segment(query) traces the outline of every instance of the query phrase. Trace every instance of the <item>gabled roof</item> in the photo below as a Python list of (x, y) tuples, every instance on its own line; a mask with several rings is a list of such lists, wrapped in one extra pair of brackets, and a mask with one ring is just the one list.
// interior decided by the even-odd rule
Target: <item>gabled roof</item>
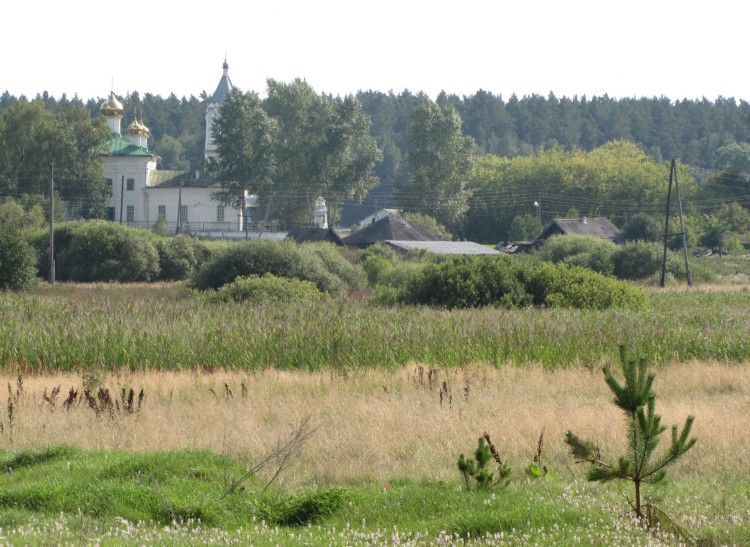
[(390, 215), (350, 235), (343, 239), (344, 244), (361, 247), (365, 247), (380, 242), (388, 240), (409, 241), (446, 241), (443, 237), (422, 228), (410, 224), (399, 215)]
[(286, 237), (289, 239), (293, 239), (296, 243), (315, 242), (330, 242), (340, 246), (343, 245), (342, 239), (334, 229), (307, 227), (299, 227), (291, 230)]
[(623, 236), (619, 229), (606, 218), (602, 217), (590, 219), (582, 216), (580, 219), (555, 219), (543, 232), (538, 239), (546, 239), (554, 235), (562, 234), (565, 235), (587, 235), (618, 242), (623, 240)]
[(499, 251), (489, 248), (477, 243), (464, 241), (408, 241), (386, 240), (386, 243), (392, 246), (405, 251), (416, 250), (423, 250), (437, 254), (486, 255), (501, 254)]

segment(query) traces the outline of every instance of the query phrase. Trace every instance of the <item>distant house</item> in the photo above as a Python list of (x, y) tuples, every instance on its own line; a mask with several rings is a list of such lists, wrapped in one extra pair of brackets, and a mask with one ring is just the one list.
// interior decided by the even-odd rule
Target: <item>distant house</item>
[(329, 242), (342, 247), (344, 244), (342, 239), (334, 229), (328, 228), (304, 227), (299, 227), (291, 230), (287, 235), (287, 239), (293, 240), (297, 243), (316, 242)]
[(411, 224), (398, 214), (391, 214), (355, 232), (343, 239), (345, 245), (364, 248), (380, 242), (384, 242), (388, 240), (401, 241), (446, 241), (444, 237), (419, 227)]
[(621, 244), (625, 243), (625, 238), (621, 231), (606, 218), (602, 217), (596, 218), (590, 218), (582, 217), (578, 219), (555, 219), (542, 233), (536, 240), (542, 241), (556, 235), (587, 235), (611, 241), (615, 243)]

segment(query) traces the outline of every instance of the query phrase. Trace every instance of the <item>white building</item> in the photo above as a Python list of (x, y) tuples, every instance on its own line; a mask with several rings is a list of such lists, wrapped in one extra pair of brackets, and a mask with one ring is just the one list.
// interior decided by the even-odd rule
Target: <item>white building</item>
[[(225, 206), (214, 200), (212, 194), (219, 188), (197, 172), (157, 169), (157, 156), (148, 150), (149, 129), (137, 119), (129, 125), (124, 135), (121, 128), (123, 105), (112, 92), (100, 109), (108, 124), (112, 135), (109, 148), (103, 156), (105, 178), (111, 185), (112, 195), (109, 205), (108, 216), (110, 220), (138, 227), (150, 228), (160, 217), (164, 219), (169, 231), (193, 232), (240, 231), (244, 230), (244, 215), (241, 209)], [(206, 115), (205, 158), (216, 155), (216, 148), (211, 135), (211, 127), (218, 116), (220, 107), (232, 86), (228, 73), (228, 63), (223, 63), (223, 74), (215, 93), (208, 101)], [(257, 197), (245, 196), (246, 208), (257, 207)]]

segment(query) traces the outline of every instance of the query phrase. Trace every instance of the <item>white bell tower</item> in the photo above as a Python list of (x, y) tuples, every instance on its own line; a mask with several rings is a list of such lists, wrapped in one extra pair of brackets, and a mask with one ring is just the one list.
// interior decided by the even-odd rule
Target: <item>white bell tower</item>
[(204, 154), (206, 160), (217, 155), (215, 143), (212, 134), (212, 129), (215, 121), (219, 115), (219, 110), (227, 95), (233, 86), (228, 74), (229, 66), (225, 58), (223, 65), (223, 75), (213, 95), (207, 100), (206, 117), (206, 132)]

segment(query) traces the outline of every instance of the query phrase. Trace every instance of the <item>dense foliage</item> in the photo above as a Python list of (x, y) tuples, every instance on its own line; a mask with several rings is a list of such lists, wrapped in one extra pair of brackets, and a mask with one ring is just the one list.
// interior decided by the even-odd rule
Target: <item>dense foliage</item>
[(29, 101), (22, 99), (0, 106), (0, 197), (11, 196), (19, 199), (24, 195), (49, 195), (50, 182), (53, 178), (57, 194), (61, 197), (67, 209), (67, 213), (74, 218), (100, 218), (103, 214), (111, 191), (104, 180), (100, 155), (102, 147), (110, 134), (102, 117), (95, 118), (80, 104), (65, 104), (53, 111), (47, 109), (43, 101)]
[[(436, 102), (441, 108), (452, 107), (460, 117), (463, 134), (475, 140), (477, 156), (489, 154), (489, 158), (516, 158), (559, 147), (563, 150), (592, 151), (614, 140), (632, 141), (659, 167), (662, 160), (676, 157), (683, 164), (720, 171), (706, 174), (696, 170), (696, 178), (705, 180), (699, 196), (704, 208), (715, 209), (732, 201), (748, 202), (747, 143), (750, 139), (749, 106), (745, 101), (720, 97), (715, 100), (670, 100), (664, 97), (615, 99), (608, 97), (513, 96), (505, 99), (483, 89), (472, 95), (461, 98), (441, 93)], [(352, 225), (378, 207), (399, 205), (394, 199), (393, 186), (410, 180), (412, 168), (409, 162), (411, 117), (418, 102), (418, 95), (407, 90), (397, 94), (365, 90), (355, 97), (371, 120), (370, 131), (383, 155), (383, 161), (375, 165), (374, 173), (380, 184), (368, 193), (361, 207), (349, 200), (342, 212), (340, 225)], [(180, 99), (173, 95), (166, 97), (131, 92), (124, 97), (125, 113), (123, 125), (140, 115), (151, 128), (150, 148), (161, 157), (161, 167), (203, 169), (203, 144), (205, 136), (205, 95)], [(506, 238), (509, 224), (519, 214), (532, 213), (532, 203), (540, 197), (537, 189), (512, 183), (512, 201), (505, 187), (488, 189), (482, 184), (472, 189), (475, 195), (469, 215), (475, 221), (467, 225), (460, 235), (473, 240), (495, 243)], [(541, 196), (544, 219), (563, 216), (573, 207), (590, 216), (601, 213), (623, 219), (625, 213), (631, 218), (638, 210), (625, 210), (617, 202), (604, 198), (586, 203), (587, 195), (573, 193), (559, 197), (553, 193)], [(32, 99), (55, 116), (73, 106), (86, 107), (92, 116), (97, 116), (104, 98), (81, 99), (55, 98), (44, 93)], [(0, 98), (0, 111), (8, 112), (24, 101), (5, 92)], [(629, 193), (628, 198), (639, 195), (618, 172), (610, 172), (612, 181)], [(36, 179), (48, 180), (48, 168), (39, 171), (37, 166)], [(19, 198), (19, 191), (10, 186), (6, 191)], [(556, 188), (560, 177), (552, 180), (550, 188)], [(498, 223), (483, 226), (498, 216)], [(680, 173), (680, 183), (688, 179)], [(6, 146), (0, 138), (0, 149)], [(606, 171), (604, 161), (600, 171)]]
[(244, 302), (254, 304), (270, 303), (274, 304), (287, 303), (304, 300), (320, 300), (324, 295), (313, 282), (280, 277), (267, 273), (262, 276), (256, 276), (238, 277), (232, 282), (224, 285), (216, 291), (208, 294), (210, 300), (220, 302)]
[(277, 276), (314, 282), (319, 290), (332, 294), (340, 294), (353, 287), (349, 283), (363, 283), (365, 278), (359, 277), (351, 271), (355, 266), (346, 263), (346, 259), (340, 254), (336, 255), (320, 248), (331, 244), (314, 244), (298, 245), (292, 242), (283, 242), (256, 239), (244, 241), (228, 247), (211, 259), (198, 270), (193, 278), (193, 285), (200, 290), (215, 289), (232, 282), (239, 276), (261, 276), (267, 273)]
[(159, 279), (164, 280), (184, 280), (193, 275), (198, 267), (207, 261), (211, 254), (209, 247), (200, 240), (183, 234), (172, 237), (154, 237), (156, 247), (159, 257), (160, 268)]
[(539, 263), (531, 261), (519, 261), (505, 255), (500, 257), (472, 256), (452, 257), (441, 263), (427, 265), (412, 279), (400, 296), (401, 301), (413, 304), (423, 304), (451, 309), (488, 306), (515, 307), (535, 306), (568, 307), (583, 309), (604, 309), (612, 307), (631, 309), (640, 309), (646, 306), (647, 298), (640, 290), (619, 281), (605, 277), (585, 268), (569, 267), (563, 264)]
[(21, 290), (29, 287), (36, 281), (36, 255), (34, 249), (27, 241), (23, 233), (14, 228), (0, 228), (0, 290)]

